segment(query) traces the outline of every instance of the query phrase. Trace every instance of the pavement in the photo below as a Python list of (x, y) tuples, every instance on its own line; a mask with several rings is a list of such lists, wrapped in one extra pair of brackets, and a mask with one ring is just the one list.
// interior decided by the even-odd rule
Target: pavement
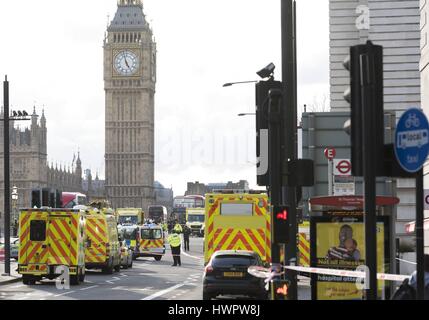
[(36, 285), (27, 286), (20, 283), (0, 284), (0, 300), (122, 300), (202, 300), (203, 252), (203, 238), (191, 238), (190, 253), (182, 253), (182, 267), (172, 267), (173, 260), (169, 249), (161, 261), (156, 261), (152, 258), (139, 258), (134, 264), (132, 269), (123, 269), (119, 272), (112, 275), (105, 275), (98, 271), (87, 271), (85, 283), (78, 286), (71, 286), (69, 290), (58, 290), (55, 281), (44, 280)]
[[(105, 275), (98, 271), (87, 271), (85, 282), (78, 286), (72, 286), (67, 290), (58, 290), (55, 281), (44, 280), (40, 283), (31, 286), (23, 285), (15, 271), (11, 277), (0, 277), (0, 300), (126, 300), (202, 300), (202, 277), (204, 269), (203, 248), (204, 240), (200, 238), (190, 238), (190, 252), (182, 252), (182, 267), (171, 267), (173, 260), (169, 248), (161, 261), (156, 261), (152, 258), (139, 258), (134, 264), (132, 269), (123, 269), (119, 272), (112, 275)], [(310, 289), (308, 280), (300, 279), (299, 294), (301, 300), (310, 300)], [(223, 296), (218, 300), (246, 299), (242, 297)], [(16, 261), (12, 265), (12, 271), (17, 268)]]
[(18, 267), (16, 261), (12, 259), (11, 262), (11, 272), (10, 276), (8, 276), (4, 275), (5, 268), (4, 261), (1, 261), (0, 264), (0, 285), (3, 285), (20, 281), (21, 280), (21, 276), (16, 271)]

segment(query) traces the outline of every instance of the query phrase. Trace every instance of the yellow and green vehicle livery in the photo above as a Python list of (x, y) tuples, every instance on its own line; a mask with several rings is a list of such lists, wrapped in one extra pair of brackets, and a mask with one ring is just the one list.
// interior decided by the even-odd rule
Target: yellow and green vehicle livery
[(137, 259), (139, 257), (153, 257), (156, 261), (160, 261), (165, 254), (165, 234), (161, 225), (155, 224), (146, 224), (139, 227), (138, 236), (138, 246), (134, 253), (134, 259)]
[(206, 195), (205, 220), (205, 264), (208, 263), (213, 253), (220, 250), (246, 250), (256, 252), (264, 262), (271, 263), (271, 217), (268, 197), (266, 193), (255, 191), (246, 191), (220, 190), (220, 191)]
[(85, 224), (85, 212), (80, 210), (62, 209), (25, 209), (20, 212), (19, 223), (19, 239), (18, 272), (22, 275), (23, 283), (27, 285), (32, 284), (45, 278), (53, 280), (64, 272), (64, 268), (68, 269), (70, 277), (70, 281), (72, 285), (77, 285), (85, 279), (85, 243), (86, 239)]
[(85, 226), (87, 237), (87, 243), (85, 253), (85, 263), (87, 269), (101, 269), (103, 273), (112, 274), (114, 270), (118, 272), (120, 271), (121, 263), (121, 247), (118, 236), (117, 223), (112, 209), (90, 209), (86, 215), (86, 222)]
[(145, 218), (145, 214), (143, 210), (139, 208), (120, 208), (115, 211), (115, 214), (117, 221), (119, 225), (143, 225), (144, 223)]
[(190, 229), (193, 235), (204, 236), (205, 216), (205, 209), (203, 208), (187, 208), (186, 211), (186, 224)]

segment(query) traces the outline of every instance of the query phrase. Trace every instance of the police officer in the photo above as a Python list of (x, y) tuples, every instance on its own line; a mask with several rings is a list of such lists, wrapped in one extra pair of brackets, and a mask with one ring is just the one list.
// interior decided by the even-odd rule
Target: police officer
[(181, 266), (181, 256), (180, 258), (181, 252), (181, 238), (179, 234), (173, 230), (173, 232), (168, 236), (167, 240), (170, 245), (174, 263), (173, 264), (172, 266)]
[(189, 251), (190, 250), (189, 247), (190, 236), (192, 232), (190, 228), (186, 225), (185, 224), (183, 232), (184, 244), (184, 249), (185, 251)]
[(178, 234), (184, 233), (183, 232), (182, 226), (178, 223), (177, 219), (175, 222), (175, 227), (174, 225), (173, 231), (174, 231)]

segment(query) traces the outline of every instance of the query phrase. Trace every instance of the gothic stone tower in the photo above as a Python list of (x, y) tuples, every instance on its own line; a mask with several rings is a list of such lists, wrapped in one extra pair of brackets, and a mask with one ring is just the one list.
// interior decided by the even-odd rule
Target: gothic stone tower
[(107, 197), (114, 208), (127, 207), (136, 207), (145, 209), (154, 202), (154, 101), (156, 78), (156, 46), (151, 29), (145, 18), (143, 11), (143, 5), (141, 0), (118, 0), (118, 8), (114, 18), (107, 30), (107, 34), (104, 43), (105, 119), (105, 131), (106, 191)]

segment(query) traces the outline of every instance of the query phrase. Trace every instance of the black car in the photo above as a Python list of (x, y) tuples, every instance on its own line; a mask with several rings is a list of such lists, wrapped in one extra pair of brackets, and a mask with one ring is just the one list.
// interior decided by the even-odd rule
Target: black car
[(229, 295), (248, 296), (255, 297), (260, 300), (266, 300), (267, 294), (265, 287), (264, 279), (256, 278), (248, 273), (249, 266), (263, 266), (263, 262), (257, 253), (249, 251), (232, 250), (230, 251), (219, 251), (213, 254), (205, 270), (203, 278), (203, 300), (210, 300), (220, 295)]

